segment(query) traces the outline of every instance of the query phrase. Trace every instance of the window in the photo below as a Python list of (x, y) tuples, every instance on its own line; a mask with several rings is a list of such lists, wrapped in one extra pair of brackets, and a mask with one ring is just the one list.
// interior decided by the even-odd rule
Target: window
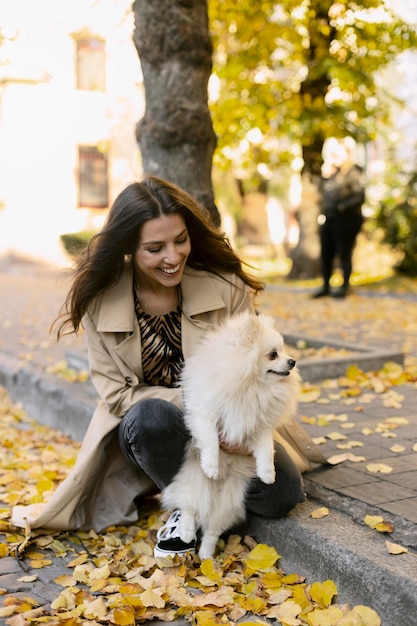
[(105, 45), (104, 41), (96, 38), (88, 37), (81, 37), (76, 39), (76, 86), (78, 90), (97, 91), (105, 91)]
[(107, 150), (104, 150), (98, 146), (79, 146), (78, 151), (78, 161), (79, 165), (78, 170), (79, 177), (78, 184), (79, 195), (78, 202), (78, 207), (104, 208), (108, 208), (108, 157)]

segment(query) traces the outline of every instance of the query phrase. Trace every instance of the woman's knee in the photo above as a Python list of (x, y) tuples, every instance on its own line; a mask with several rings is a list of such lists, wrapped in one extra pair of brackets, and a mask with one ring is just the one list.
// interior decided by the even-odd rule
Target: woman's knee
[(182, 411), (175, 404), (159, 398), (149, 398), (140, 401), (131, 407), (126, 413), (122, 419), (120, 425), (120, 430), (130, 442), (143, 438), (154, 437), (173, 429), (185, 434), (187, 431), (184, 423)]
[(253, 479), (249, 488), (246, 499), (246, 507), (248, 511), (267, 517), (274, 518), (284, 517), (299, 503), (305, 501), (305, 495), (303, 481), (301, 474), (293, 461), (285, 450), (280, 444), (275, 443), (275, 458), (276, 480), (274, 484), (270, 485), (265, 484), (258, 478)]

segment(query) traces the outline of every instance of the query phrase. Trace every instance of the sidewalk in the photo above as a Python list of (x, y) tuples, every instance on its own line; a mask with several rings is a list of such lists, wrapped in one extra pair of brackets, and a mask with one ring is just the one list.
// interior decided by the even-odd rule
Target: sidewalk
[[(284, 520), (266, 520), (251, 515), (245, 529), (259, 540), (273, 545), (282, 556), (281, 565), (286, 572), (295, 572), (313, 580), (333, 579), (339, 590), (338, 601), (371, 606), (379, 613), (385, 626), (409, 626), (417, 610), (417, 450), (417, 394), (417, 382), (392, 383), (392, 377), (365, 377), (361, 388), (355, 380), (338, 381), (338, 354), (320, 359), (334, 373), (324, 385), (313, 379), (299, 408), (299, 419), (313, 438), (319, 438), (325, 456), (351, 453), (366, 460), (347, 460), (335, 466), (317, 469), (305, 475), (305, 487), (309, 499)], [(82, 365), (87, 361), (84, 338), (65, 337), (58, 345), (49, 334), (49, 329), (66, 294), (68, 282), (59, 272), (29, 264), (10, 264), (0, 268), (0, 384), (8, 389), (13, 399), (23, 403), (28, 414), (44, 424), (62, 429), (80, 441), (98, 399), (90, 382), (69, 383), (47, 370), (69, 356)], [(391, 354), (396, 361), (404, 350), (407, 363), (417, 356), (417, 336), (412, 321), (416, 316), (417, 302), (404, 297), (376, 296), (357, 290), (345, 301), (330, 300), (310, 301), (308, 291), (292, 290), (290, 282), (287, 288), (268, 289), (258, 308), (279, 318), (278, 326), (283, 334), (301, 338), (310, 337), (322, 341), (343, 342), (362, 351), (370, 349), (377, 355)], [(0, 588), (39, 595), (45, 603), (58, 595), (53, 583), (63, 559), (43, 571), (42, 590), (16, 580), (23, 574), (12, 558), (0, 559)], [(388, 536), (371, 529), (363, 523), (366, 515), (380, 516), (394, 525), (394, 532)], [(388, 555), (385, 539), (410, 549), (408, 554)], [(310, 514), (323, 505), (329, 508), (329, 514), (320, 520)], [(322, 366), (311, 364), (303, 369), (302, 358), (299, 362), (303, 377)], [(389, 466), (389, 473), (374, 472), (376, 466)]]

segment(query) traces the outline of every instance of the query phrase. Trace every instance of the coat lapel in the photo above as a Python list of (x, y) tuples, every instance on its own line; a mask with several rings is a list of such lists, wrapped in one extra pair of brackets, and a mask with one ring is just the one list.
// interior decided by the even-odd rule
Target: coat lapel
[[(129, 265), (116, 285), (104, 293), (99, 307), (97, 319), (97, 330), (101, 333), (111, 333), (117, 338), (113, 349), (120, 358), (139, 378), (143, 378), (141, 355), (141, 337), (138, 323), (136, 318), (133, 291), (133, 267)], [(186, 267), (181, 284), (183, 314), (182, 319), (182, 340), (183, 354), (187, 358), (192, 348), (202, 335), (212, 324), (200, 318), (206, 313), (218, 310), (223, 311), (226, 306), (225, 301), (216, 287), (214, 276), (206, 272)]]

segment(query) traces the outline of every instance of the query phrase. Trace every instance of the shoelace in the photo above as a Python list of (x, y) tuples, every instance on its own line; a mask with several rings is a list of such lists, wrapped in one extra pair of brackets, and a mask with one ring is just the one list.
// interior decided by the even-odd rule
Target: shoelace
[(173, 538), (179, 537), (178, 526), (180, 520), (181, 514), (180, 510), (175, 510), (170, 516), (167, 521), (165, 525), (160, 528), (157, 532), (157, 540), (167, 540)]

